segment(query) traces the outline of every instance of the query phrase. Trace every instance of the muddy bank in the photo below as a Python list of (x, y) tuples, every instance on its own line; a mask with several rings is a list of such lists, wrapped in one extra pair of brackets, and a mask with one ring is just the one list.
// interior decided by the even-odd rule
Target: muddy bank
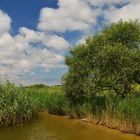
[[(140, 123), (133, 123), (129, 121), (123, 120), (119, 120), (114, 118), (110, 116), (101, 116), (100, 118), (93, 116), (95, 115), (88, 114), (88, 115), (84, 117), (70, 116), (63, 116), (57, 115), (55, 116), (63, 117), (69, 119), (77, 119), (83, 122), (90, 123), (95, 125), (99, 125), (104, 126), (108, 128), (121, 131), (123, 133), (133, 134), (139, 136), (140, 139)], [(39, 115), (37, 116), (44, 116), (44, 117), (48, 115), (53, 115), (47, 112), (42, 112), (37, 114)]]
[(118, 130), (124, 133), (128, 133), (133, 134), (140, 136), (140, 123), (134, 123), (128, 120), (121, 120), (110, 117), (112, 116), (107, 116), (101, 117), (99, 118), (92, 115), (88, 115), (85, 117), (80, 119), (80, 120), (85, 122), (92, 123), (95, 125), (101, 125), (105, 126), (109, 128)]

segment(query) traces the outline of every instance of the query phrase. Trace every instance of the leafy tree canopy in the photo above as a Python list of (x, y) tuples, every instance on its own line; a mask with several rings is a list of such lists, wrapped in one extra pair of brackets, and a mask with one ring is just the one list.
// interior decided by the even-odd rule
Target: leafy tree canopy
[(75, 102), (82, 102), (85, 97), (90, 96), (94, 96), (100, 93), (103, 93), (104, 90), (109, 90), (113, 92), (117, 96), (124, 97), (132, 92), (132, 84), (140, 82), (140, 24), (139, 20), (124, 22), (122, 20), (117, 23), (114, 23), (108, 26), (102, 31), (93, 36), (88, 38), (85, 43), (79, 45), (71, 49), (69, 54), (66, 58), (65, 61), (69, 68), (69, 72), (64, 76), (63, 81), (64, 82), (67, 95), (70, 98)]

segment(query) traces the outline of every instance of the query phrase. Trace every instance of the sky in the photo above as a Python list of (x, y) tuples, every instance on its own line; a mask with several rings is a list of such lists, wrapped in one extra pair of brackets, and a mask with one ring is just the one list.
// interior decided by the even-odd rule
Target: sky
[(83, 42), (88, 36), (93, 35), (97, 32), (103, 29), (104, 26), (111, 23), (118, 22), (121, 18), (125, 21), (137, 19), (140, 19), (140, 0), (0, 0), (0, 81), (7, 79), (17, 84), (29, 85), (42, 83), (49, 85), (56, 85), (61, 84), (61, 79), (64, 74), (68, 71), (68, 67), (65, 65), (64, 60), (65, 56), (67, 55), (70, 48), (78, 44)]

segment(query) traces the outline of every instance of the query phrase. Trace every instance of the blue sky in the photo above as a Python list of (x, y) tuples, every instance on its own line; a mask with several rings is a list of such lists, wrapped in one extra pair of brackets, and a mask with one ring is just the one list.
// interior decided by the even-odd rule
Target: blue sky
[(104, 25), (119, 21), (121, 19), (126, 20), (140, 18), (139, 14), (140, 12), (140, 0), (73, 0), (0, 0), (0, 61), (0, 78), (4, 80), (6, 76), (13, 82), (20, 84), (28, 85), (33, 84), (42, 83), (50, 85), (61, 84), (61, 77), (67, 72), (67, 68), (64, 63), (64, 58), (68, 51), (70, 47), (74, 47), (76, 44), (84, 42), (85, 38), (90, 35), (92, 35), (103, 28)]
[(11, 17), (13, 21), (12, 25), (13, 31), (14, 33), (18, 31), (18, 27), (19, 28), (22, 26), (26, 26), (26, 27), (35, 29), (38, 21), (39, 15), (41, 8), (46, 7), (58, 8), (57, 7), (57, 0), (9, 0), (1, 0), (0, 3), (0, 9), (4, 11)]

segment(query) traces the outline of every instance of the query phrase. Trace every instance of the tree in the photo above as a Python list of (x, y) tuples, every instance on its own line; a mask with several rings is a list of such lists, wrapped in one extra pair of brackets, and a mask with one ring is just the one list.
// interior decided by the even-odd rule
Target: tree
[(85, 77), (87, 77), (87, 69), (85, 68), (85, 64), (86, 62), (85, 57), (87, 52), (86, 50), (87, 48), (83, 45), (78, 45), (78, 46), (70, 50), (69, 56), (66, 57), (65, 61), (66, 63), (69, 67), (69, 71), (63, 78), (63, 82), (65, 86), (65, 90), (67, 94), (67, 96), (73, 103), (77, 103), (82, 104), (84, 99), (85, 94), (83, 89), (83, 85)]
[(139, 81), (140, 71), (140, 24), (138, 20), (133, 21), (129, 20), (131, 21), (125, 22), (121, 21), (117, 23), (114, 23), (108, 26), (102, 31), (92, 37), (89, 37), (86, 42), (75, 47), (70, 50), (70, 54), (66, 58), (66, 63), (69, 67), (69, 71), (66, 75), (64, 79), (64, 83), (67, 96), (76, 102), (82, 102), (86, 96), (95, 96), (106, 89), (112, 91), (118, 96), (124, 97), (132, 92), (132, 84)]

